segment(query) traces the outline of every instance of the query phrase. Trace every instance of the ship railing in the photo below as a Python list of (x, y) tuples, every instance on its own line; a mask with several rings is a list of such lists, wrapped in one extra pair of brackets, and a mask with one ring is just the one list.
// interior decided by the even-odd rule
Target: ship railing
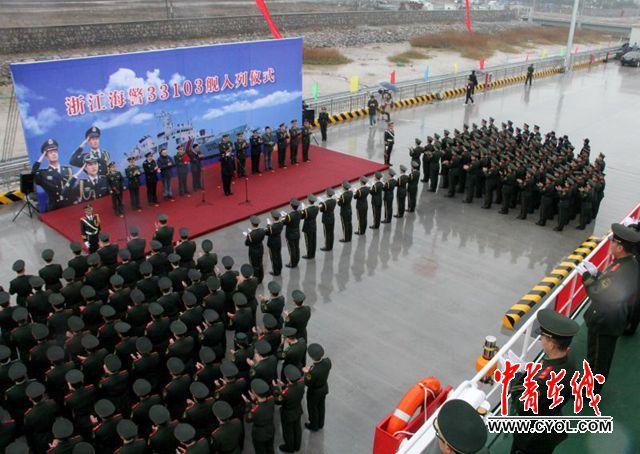
[[(448, 399), (461, 398), (471, 390), (480, 390), (486, 392), (486, 399), (493, 405), (488, 415), (495, 415), (500, 412), (500, 397), (501, 385), (497, 383), (490, 385), (485, 385), (482, 381), (492, 369), (504, 359), (509, 351), (516, 352), (522, 360), (538, 362), (541, 358), (542, 352), (538, 341), (539, 335), (533, 339), (532, 335), (537, 312), (548, 307), (553, 307), (558, 311), (575, 319), (588, 302), (588, 298), (584, 294), (580, 275), (575, 268), (565, 279), (537, 308), (521, 326), (498, 351), (492, 359), (470, 379), (463, 382), (450, 392)], [(439, 412), (435, 411), (413, 435), (402, 442), (396, 454), (420, 454), (426, 451), (437, 440), (433, 424)], [(612, 260), (611, 243), (612, 234), (609, 232), (585, 259), (597, 266), (598, 270), (602, 270), (608, 266)], [(640, 223), (640, 202), (634, 209), (630, 211), (627, 217)], [(562, 305), (558, 305), (560, 293), (569, 288), (569, 295)]]

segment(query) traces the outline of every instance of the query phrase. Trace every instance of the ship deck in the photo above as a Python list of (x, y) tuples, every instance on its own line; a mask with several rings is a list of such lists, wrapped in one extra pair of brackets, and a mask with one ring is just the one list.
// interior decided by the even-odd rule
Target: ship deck
[[(481, 210), (478, 202), (469, 205), (424, 191), (419, 194), (418, 211), (346, 245), (337, 242), (333, 253), (318, 252), (315, 260), (301, 263), (299, 269), (283, 273), (283, 287), (289, 296), (293, 289), (303, 289), (313, 310), (309, 328), (309, 342), (320, 342), (333, 362), (324, 432), (303, 435), (303, 452), (333, 454), (371, 452), (374, 426), (391, 411), (407, 389), (423, 376), (434, 375), (452, 386), (473, 375), (473, 366), (486, 334), (498, 335), (503, 312), (589, 234), (601, 234), (638, 202), (640, 169), (637, 146), (638, 109), (640, 98), (640, 71), (611, 64), (535, 81), (531, 91), (516, 85), (477, 96), (475, 106), (465, 107), (461, 99), (392, 112), (396, 127), (395, 165), (410, 162), (407, 150), (414, 139), (493, 116), (499, 122), (509, 119), (565, 134), (578, 146), (586, 136), (591, 139), (593, 157), (601, 151), (607, 155), (607, 188), (598, 219), (584, 231), (574, 230), (575, 224), (561, 233), (534, 225), (536, 219), (516, 220), (517, 212), (502, 217), (496, 210)], [(14, 223), (9, 222), (18, 205), (1, 207), (0, 283), (6, 284), (12, 276), (11, 265), (16, 258), (25, 258), (30, 272), (40, 266), (40, 250), (51, 246), (59, 259), (68, 257), (67, 240), (38, 221), (22, 216)], [(381, 161), (383, 125), (371, 129), (365, 119), (330, 127), (328, 148)], [(219, 255), (231, 254), (239, 261), (248, 255), (241, 234), (247, 223), (238, 223), (201, 238), (211, 238)], [(630, 409), (620, 414), (616, 427), (640, 427)], [(606, 393), (615, 393), (621, 403), (630, 389), (617, 389), (631, 382), (612, 382)], [(584, 453), (599, 452), (599, 447), (587, 441), (580, 446)]]

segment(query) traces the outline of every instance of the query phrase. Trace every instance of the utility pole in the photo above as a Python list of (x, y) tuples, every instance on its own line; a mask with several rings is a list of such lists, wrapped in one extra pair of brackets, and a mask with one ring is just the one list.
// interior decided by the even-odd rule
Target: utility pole
[(536, 4), (536, 0), (532, 0), (532, 5), (530, 8), (528, 20), (529, 23), (532, 23), (533, 21), (534, 12)]
[(571, 69), (572, 52), (573, 42), (578, 12), (579, 6), (579, 0), (574, 0), (571, 20), (567, 44), (565, 59), (565, 72)]

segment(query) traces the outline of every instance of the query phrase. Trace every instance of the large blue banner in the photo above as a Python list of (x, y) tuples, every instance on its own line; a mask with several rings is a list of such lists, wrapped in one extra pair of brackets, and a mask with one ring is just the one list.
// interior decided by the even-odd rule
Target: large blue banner
[(83, 202), (109, 193), (105, 183), (108, 162), (114, 162), (122, 174), (131, 156), (140, 168), (148, 152), (155, 157), (165, 147), (169, 156), (175, 156), (179, 144), (190, 151), (196, 142), (204, 159), (216, 157), (221, 136), (228, 134), (232, 143), (241, 132), (248, 141), (251, 130), (270, 126), (274, 132), (280, 123), (288, 124), (294, 119), (300, 121), (302, 105), (302, 40), (297, 38), (183, 48), (55, 61), (12, 64), (11, 68), (28, 151), (36, 178), (40, 206), (48, 210)]

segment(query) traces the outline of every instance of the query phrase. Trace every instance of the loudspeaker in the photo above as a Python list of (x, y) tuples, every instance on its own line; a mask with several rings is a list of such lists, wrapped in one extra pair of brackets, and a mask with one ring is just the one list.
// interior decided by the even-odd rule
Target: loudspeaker
[(20, 190), (23, 194), (28, 195), (35, 191), (34, 182), (34, 174), (30, 172), (28, 173), (20, 173)]

